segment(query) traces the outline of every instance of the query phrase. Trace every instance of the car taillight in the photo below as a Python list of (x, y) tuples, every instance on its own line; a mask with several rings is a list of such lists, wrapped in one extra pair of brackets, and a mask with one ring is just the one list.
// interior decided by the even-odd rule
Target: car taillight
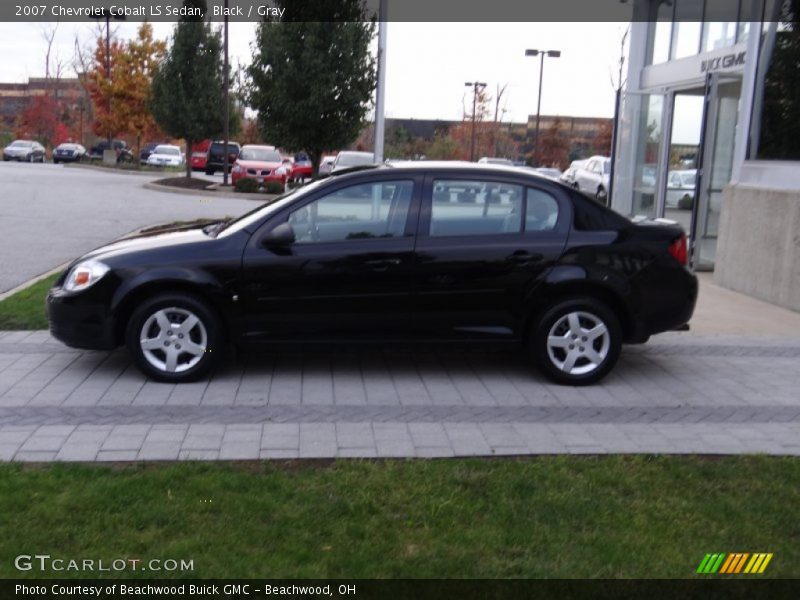
[(680, 234), (682, 235), (671, 243), (668, 249), (669, 253), (682, 265), (684, 266), (688, 265), (688, 258), (687, 239), (685, 234)]

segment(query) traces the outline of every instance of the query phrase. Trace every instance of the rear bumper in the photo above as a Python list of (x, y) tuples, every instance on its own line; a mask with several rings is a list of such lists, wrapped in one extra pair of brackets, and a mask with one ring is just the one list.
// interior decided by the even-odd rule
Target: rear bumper
[(683, 268), (662, 280), (662, 285), (654, 289), (654, 293), (643, 299), (642, 310), (630, 333), (629, 343), (640, 343), (645, 341), (652, 335), (666, 331), (679, 330), (685, 331), (689, 329), (689, 323), (693, 315), (699, 290), (697, 277), (687, 269)]
[(115, 348), (117, 345), (114, 333), (114, 321), (108, 313), (105, 306), (101, 304), (88, 304), (84, 302), (76, 302), (76, 297), (64, 294), (51, 290), (46, 299), (46, 307), (52, 336), (70, 347), (86, 349), (107, 350)]

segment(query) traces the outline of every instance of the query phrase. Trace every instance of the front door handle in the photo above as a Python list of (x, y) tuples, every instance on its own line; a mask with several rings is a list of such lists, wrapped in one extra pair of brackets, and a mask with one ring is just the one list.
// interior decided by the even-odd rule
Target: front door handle
[(543, 254), (533, 254), (523, 250), (518, 250), (507, 257), (507, 260), (517, 265), (526, 265), (543, 260)]

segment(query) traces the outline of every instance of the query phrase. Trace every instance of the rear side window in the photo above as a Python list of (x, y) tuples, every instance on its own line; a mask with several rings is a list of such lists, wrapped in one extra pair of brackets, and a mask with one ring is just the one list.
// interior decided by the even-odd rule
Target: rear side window
[(525, 232), (546, 231), (550, 231), (554, 230), (558, 219), (559, 209), (556, 199), (550, 194), (538, 189), (532, 188), (527, 188), (526, 193), (526, 205)]
[(432, 197), (429, 235), (435, 237), (471, 235), (492, 235), (510, 233), (519, 233), (521, 229), (523, 190), (522, 186), (504, 183), (473, 180), (434, 180)]
[(608, 231), (626, 229), (632, 226), (631, 221), (610, 209), (602, 206), (592, 199), (581, 193), (569, 190), (570, 197), (574, 210), (574, 216), (573, 225), (576, 230), (589, 231)]

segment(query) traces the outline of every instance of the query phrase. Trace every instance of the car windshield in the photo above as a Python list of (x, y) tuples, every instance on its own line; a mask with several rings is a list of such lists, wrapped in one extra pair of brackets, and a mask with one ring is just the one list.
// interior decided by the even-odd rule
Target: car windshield
[[(231, 153), (239, 153), (240, 149), (237, 143), (229, 142), (228, 145), (228, 151)], [(224, 143), (213, 143), (211, 146), (211, 150), (214, 152), (223, 152), (224, 148)]]
[(180, 151), (178, 147), (163, 146), (159, 146), (155, 148), (154, 154), (159, 154), (176, 156), (180, 155)]
[(10, 144), (11, 147), (30, 147), (34, 144), (32, 142), (20, 141), (15, 141)]
[(337, 163), (340, 166), (346, 166), (369, 165), (373, 163), (373, 155), (370, 153), (344, 153), (338, 156)]
[(610, 174), (610, 161), (603, 161), (603, 173), (606, 174)]
[(266, 162), (281, 162), (282, 160), (280, 153), (274, 150), (248, 148), (244, 148), (239, 156), (241, 160), (259, 161)]
[(222, 227), (217, 230), (217, 237), (222, 238), (242, 230), (252, 231), (251, 227), (269, 215), (280, 210), (292, 201), (296, 200), (323, 185), (328, 185), (331, 181), (327, 179), (321, 179), (298, 188), (294, 188), (270, 202), (262, 205), (251, 211), (233, 220), (224, 223)]
[(684, 186), (695, 186), (696, 174), (694, 173), (688, 173), (681, 176), (681, 180)]

